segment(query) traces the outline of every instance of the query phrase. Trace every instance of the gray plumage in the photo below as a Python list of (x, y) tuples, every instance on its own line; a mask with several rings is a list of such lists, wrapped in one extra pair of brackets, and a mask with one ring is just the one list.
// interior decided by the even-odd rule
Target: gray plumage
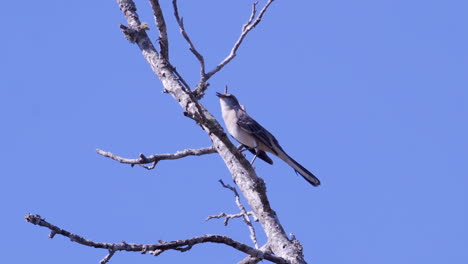
[(305, 178), (310, 183), (315, 186), (320, 185), (320, 181), (309, 171), (293, 159), (284, 151), (275, 137), (267, 130), (247, 114), (244, 107), (240, 105), (237, 99), (234, 95), (217, 93), (217, 95), (220, 99), (221, 108), (224, 121), (229, 132), (235, 139), (245, 146), (250, 151), (258, 157), (270, 164), (274, 163), (265, 152), (269, 152), (275, 155), (284, 161), (294, 169), (299, 174)]

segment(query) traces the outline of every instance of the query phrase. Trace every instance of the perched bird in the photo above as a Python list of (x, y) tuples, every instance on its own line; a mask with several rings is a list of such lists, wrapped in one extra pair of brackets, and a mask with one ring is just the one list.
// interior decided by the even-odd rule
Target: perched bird
[(242, 105), (240, 105), (237, 99), (234, 95), (226, 93), (225, 94), (217, 93), (217, 95), (220, 99), (222, 115), (226, 126), (230, 134), (239, 142), (255, 155), (252, 163), (254, 162), (256, 157), (258, 157), (270, 164), (274, 163), (268, 156), (266, 152), (272, 153), (281, 159), (293, 168), (296, 172), (302, 176), (310, 183), (314, 186), (320, 185), (319, 179), (288, 155), (286, 153), (279, 144), (276, 138), (251, 117), (247, 113)]

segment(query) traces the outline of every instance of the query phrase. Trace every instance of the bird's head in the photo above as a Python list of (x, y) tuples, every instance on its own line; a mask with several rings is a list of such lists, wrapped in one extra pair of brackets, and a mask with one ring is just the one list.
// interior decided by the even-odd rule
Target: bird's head
[(217, 92), (216, 94), (220, 99), (221, 104), (231, 108), (240, 107), (241, 107), (237, 99), (234, 95), (228, 93), (222, 94)]

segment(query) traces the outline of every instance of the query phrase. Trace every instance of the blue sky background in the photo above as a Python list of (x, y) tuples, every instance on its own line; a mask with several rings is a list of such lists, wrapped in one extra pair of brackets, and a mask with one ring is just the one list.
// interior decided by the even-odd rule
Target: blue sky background
[[(314, 189), (277, 158), (273, 166), (257, 161), (257, 172), (266, 182), (271, 202), (287, 232), (293, 232), (304, 245), (306, 259), (312, 263), (468, 263), (468, 30), (468, 1), (369, 1), (278, 1), (274, 2), (261, 24), (247, 38), (236, 59), (211, 80), (211, 86), (202, 102), (216, 117), (220, 118), (219, 104), (215, 94), (227, 84), (253, 117), (275, 134), (287, 152), (321, 179), (322, 186)], [(208, 215), (238, 212), (231, 192), (222, 188), (217, 181), (233, 182), (217, 154), (162, 162), (152, 171), (123, 165), (97, 155), (94, 149), (99, 148), (127, 157), (136, 157), (140, 154), (169, 153), (184, 149), (210, 146), (210, 139), (193, 121), (184, 117), (178, 104), (162, 91), (161, 84), (142, 57), (137, 47), (125, 40), (117, 25), (126, 22), (114, 1), (6, 1), (3, 5), (0, 77), (1, 152), (1, 250), (4, 263), (98, 263), (106, 251), (81, 246), (59, 236), (50, 241), (47, 230), (27, 223), (23, 219), (27, 213), (40, 214), (52, 223), (95, 241), (112, 242), (154, 243), (158, 240), (168, 241), (206, 234), (225, 234), (249, 244), (247, 226), (235, 219), (225, 228), (220, 220), (203, 221)], [(250, 12), (250, 1), (180, 1), (180, 10), (189, 33), (211, 69), (228, 54)], [(234, 263), (244, 255), (225, 246), (206, 244), (183, 253), (169, 251), (157, 257), (132, 253), (117, 253), (110, 263)], [(162, 1), (169, 28), (171, 60), (191, 85), (198, 80), (198, 64), (175, 28), (170, 1)], [(142, 0), (137, 2), (141, 19), (150, 23), (152, 39), (158, 38), (149, 4)], [(266, 241), (261, 229), (257, 228), (261, 244)]]

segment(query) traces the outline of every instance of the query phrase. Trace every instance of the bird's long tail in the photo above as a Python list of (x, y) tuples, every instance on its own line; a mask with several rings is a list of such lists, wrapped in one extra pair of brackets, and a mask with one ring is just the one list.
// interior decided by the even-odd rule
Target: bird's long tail
[(279, 153), (278, 157), (282, 159), (284, 161), (294, 169), (296, 173), (300, 174), (304, 179), (314, 186), (318, 186), (320, 185), (320, 181), (317, 177), (288, 155), (287, 154), (283, 152), (284, 153)]

